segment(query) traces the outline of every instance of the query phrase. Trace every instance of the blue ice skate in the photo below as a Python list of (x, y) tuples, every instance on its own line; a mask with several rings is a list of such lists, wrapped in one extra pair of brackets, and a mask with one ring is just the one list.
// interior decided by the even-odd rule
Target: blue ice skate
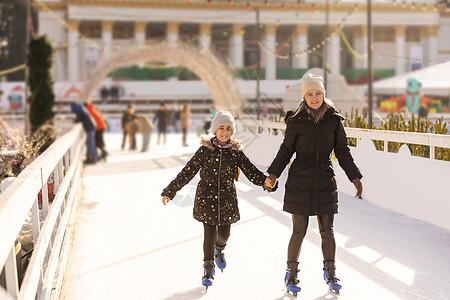
[(206, 289), (213, 284), (215, 272), (215, 266), (212, 260), (208, 260), (204, 261), (204, 275), (202, 278), (202, 286), (203, 284), (206, 288)]
[(216, 245), (215, 246), (215, 263), (219, 269), (223, 272), (223, 271), (226, 267), (226, 260), (222, 251), (223, 251), (225, 247), (220, 247)]
[(343, 286), (339, 283), (340, 281), (339, 279), (335, 277), (335, 267), (334, 265), (332, 266), (324, 266), (323, 270), (324, 272), (324, 279), (329, 288), (329, 290), (332, 294), (340, 296), (340, 290)]
[(286, 271), (285, 277), (286, 293), (290, 296), (294, 296), (292, 297), (296, 298), (298, 293), (302, 290), (301, 289), (299, 285), (299, 281), (297, 278), (299, 270), (297, 269), (298, 265), (298, 262), (289, 262)]

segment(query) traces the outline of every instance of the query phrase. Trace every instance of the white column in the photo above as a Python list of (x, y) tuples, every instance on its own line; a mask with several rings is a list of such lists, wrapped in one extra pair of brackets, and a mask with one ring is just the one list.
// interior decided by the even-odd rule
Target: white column
[(340, 40), (339, 29), (331, 28), (330, 27), (330, 32), (336, 32), (330, 36), (330, 39), (328, 45), (328, 63), (330, 67), (331, 74), (334, 75), (340, 75), (340, 64), (341, 66), (340, 59), (341, 45)]
[(211, 30), (212, 24), (210, 23), (201, 23), (200, 26), (200, 48), (204, 48), (209, 50), (211, 46)]
[[(178, 40), (179, 32), (179, 22), (167, 22), (166, 39), (167, 44), (170, 46), (175, 46)], [(176, 81), (179, 79), (176, 77), (171, 77), (170, 76), (169, 81)], [(171, 63), (169, 63), (168, 66), (175, 66), (175, 64)]]
[(179, 22), (168, 22), (167, 25), (166, 37), (166, 41), (168, 45), (175, 45), (178, 40), (178, 32)]
[(434, 60), (429, 64), (435, 64), (438, 57), (438, 32), (439, 26), (437, 25), (435, 26), (429, 26), (428, 29), (429, 36), (428, 37), (428, 57)]
[(146, 33), (146, 29), (147, 23), (145, 22), (135, 22), (135, 43), (136, 47), (142, 47), (145, 45)]
[(103, 20), (102, 23), (102, 43), (104, 48), (103, 49), (103, 57), (106, 57), (111, 55), (113, 50), (112, 37), (112, 29), (114, 22), (115, 21), (107, 20)]
[(299, 57), (293, 56), (292, 61), (292, 68), (297, 69), (307, 69), (308, 67), (308, 56), (306, 51), (307, 49), (308, 41), (307, 43), (308, 37), (308, 25), (306, 24), (297, 25), (297, 26), (295, 39), (294, 37), (294, 44), (293, 51), (294, 53), (298, 53), (302, 56)]
[(396, 75), (404, 74), (405, 72), (405, 49), (406, 45), (405, 40), (405, 36), (406, 26), (396, 26), (395, 28), (396, 38), (395, 36), (396, 48)]
[[(363, 51), (361, 54), (363, 55), (368, 54), (368, 35), (367, 26), (363, 26), (363, 33), (362, 42), (363, 48), (362, 46)], [(364, 58), (366, 59), (362, 59), (362, 68), (364, 69), (368, 69), (368, 58)], [(372, 34), (373, 32), (373, 27), (372, 29)], [(373, 34), (370, 35), (373, 37)], [(372, 60), (373, 62), (373, 57)]]
[(430, 59), (429, 51), (428, 36), (428, 32), (427, 27), (423, 26), (424, 27), (420, 27), (420, 42), (423, 49), (423, 67), (429, 66), (430, 64), (429, 57)]
[(79, 59), (78, 32), (79, 20), (69, 20), (68, 23), (69, 28), (68, 37), (68, 45), (67, 47), (68, 51), (67, 70), (68, 74), (67, 79), (71, 82), (77, 82), (79, 79)]
[[(354, 42), (353, 47), (357, 53), (361, 55), (365, 55), (367, 52), (368, 39), (367, 36), (367, 26), (356, 26), (358, 27), (354, 27), (353, 35), (354, 39)], [(353, 56), (353, 67), (356, 69), (367, 69), (368, 64), (367, 57), (365, 58), (359, 58), (355, 56)]]
[[(261, 59), (267, 62), (261, 66), (265, 68), (265, 80), (276, 80), (276, 57), (267, 52), (263, 49), (261, 49), (262, 52)], [(264, 47), (268, 49), (273, 52), (276, 50), (276, 39), (275, 35), (276, 29), (276, 25), (272, 24), (264, 25), (264, 38), (263, 43)], [(270, 56), (269, 60), (267, 58)]]
[(229, 47), (230, 51), (230, 59), (234, 67), (238, 68), (242, 68), (244, 64), (243, 49), (243, 35), (241, 32), (244, 26), (243, 24), (233, 24), (232, 27), (232, 31), (231, 38), (229, 42), (230, 43)]

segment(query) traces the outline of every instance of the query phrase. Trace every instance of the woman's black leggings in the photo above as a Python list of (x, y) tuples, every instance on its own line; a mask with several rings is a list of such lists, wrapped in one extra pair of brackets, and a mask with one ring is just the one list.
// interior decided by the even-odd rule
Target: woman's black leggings
[[(318, 224), (321, 237), (322, 241), (321, 245), (323, 254), (324, 263), (334, 263), (335, 258), (336, 246), (334, 235), (333, 225), (334, 219), (334, 213), (329, 215), (325, 215), (317, 216)], [(299, 257), (302, 243), (307, 231), (309, 216), (300, 215), (296, 214), (292, 214), (293, 228), (292, 236), (291, 237), (288, 248), (288, 262), (297, 262)]]
[(203, 246), (204, 256), (204, 260), (214, 260), (214, 244), (220, 247), (225, 247), (227, 241), (230, 235), (230, 229), (231, 225), (221, 225), (219, 226), (215, 225), (211, 225), (203, 223), (204, 227), (204, 242)]

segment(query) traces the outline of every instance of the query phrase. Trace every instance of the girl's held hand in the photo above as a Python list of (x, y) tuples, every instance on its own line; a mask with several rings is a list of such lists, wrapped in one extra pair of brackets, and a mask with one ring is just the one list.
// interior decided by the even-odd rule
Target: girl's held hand
[(165, 206), (171, 199), (169, 197), (165, 196), (163, 196), (162, 201)]

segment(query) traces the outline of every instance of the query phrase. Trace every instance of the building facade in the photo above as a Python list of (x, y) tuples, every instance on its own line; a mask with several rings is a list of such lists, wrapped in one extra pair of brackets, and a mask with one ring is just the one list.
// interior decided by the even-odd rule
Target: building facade
[[(323, 1), (207, 1), (173, 0), (39, 0), (36, 5), (39, 10), (39, 34), (47, 34), (55, 49), (54, 64), (55, 81), (80, 82), (89, 76), (89, 71), (104, 57), (135, 47), (145, 47), (151, 40), (175, 45), (181, 41), (193, 43), (201, 49), (208, 48), (235, 68), (243, 79), (259, 63), (262, 70), (261, 77), (266, 80), (285, 79), (297, 79), (309, 68), (324, 66), (324, 56), (327, 61), (327, 68), (331, 74), (343, 74), (349, 83), (364, 83), (368, 63), (367, 56), (367, 7), (365, 1), (330, 1), (328, 8), (328, 27), (326, 7)], [(375, 77), (382, 78), (400, 74), (429, 65), (450, 60), (450, 12), (447, 4), (434, 1), (380, 1), (374, 0), (372, 6), (372, 36), (373, 62)], [(167, 79), (174, 76), (169, 73), (157, 79)]]

